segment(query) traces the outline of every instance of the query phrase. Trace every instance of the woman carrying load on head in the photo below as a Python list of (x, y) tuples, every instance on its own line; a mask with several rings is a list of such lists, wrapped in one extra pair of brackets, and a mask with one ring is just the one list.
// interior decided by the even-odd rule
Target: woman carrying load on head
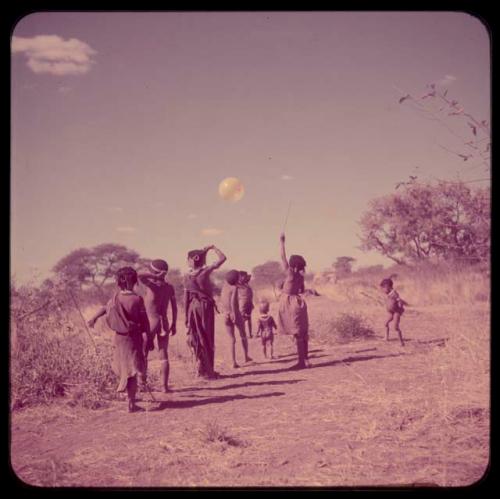
[(286, 275), (279, 301), (278, 322), (280, 332), (283, 334), (293, 335), (296, 341), (298, 358), (298, 363), (291, 368), (296, 369), (301, 369), (309, 366), (308, 357), (308, 318), (307, 305), (304, 299), (300, 296), (304, 291), (304, 277), (306, 262), (302, 256), (298, 255), (291, 255), (287, 261), (285, 249), (285, 233), (280, 235), (281, 253), (281, 259)]
[[(212, 283), (209, 275), (226, 261), (226, 257), (216, 246), (210, 245), (201, 250), (193, 250), (188, 252), (188, 262), (189, 270), (184, 279), (185, 290), (184, 294), (185, 312), (185, 323), (187, 328), (188, 342), (196, 357), (198, 376), (207, 379), (213, 379), (218, 377), (218, 373), (214, 369), (215, 339), (215, 314), (216, 306), (213, 297)], [(212, 249), (218, 256), (217, 262), (206, 266), (206, 255)]]

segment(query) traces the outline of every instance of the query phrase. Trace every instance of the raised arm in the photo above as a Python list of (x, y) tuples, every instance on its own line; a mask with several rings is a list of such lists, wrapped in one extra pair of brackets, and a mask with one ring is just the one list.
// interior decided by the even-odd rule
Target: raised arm
[(209, 266), (206, 267), (206, 270), (212, 271), (217, 269), (218, 268), (226, 261), (226, 257), (218, 248), (213, 245), (212, 245), (205, 248), (204, 248), (207, 252), (211, 249), (217, 254), (218, 258), (218, 260)]
[(285, 271), (288, 270), (289, 266), (286, 256), (285, 245), (285, 235), (283, 232), (280, 236), (280, 242), (281, 256), (282, 264), (284, 268)]
[(106, 307), (102, 306), (96, 313), (87, 323), (88, 326), (92, 328), (94, 327), (95, 323), (98, 319), (106, 314)]

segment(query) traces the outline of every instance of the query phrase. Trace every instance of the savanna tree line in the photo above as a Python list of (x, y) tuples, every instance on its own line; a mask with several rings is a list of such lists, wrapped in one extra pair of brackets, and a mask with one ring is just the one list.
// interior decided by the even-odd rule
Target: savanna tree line
[[(470, 182), (437, 180), (433, 182), (420, 182), (417, 176), (410, 176), (409, 180), (397, 183), (394, 192), (370, 201), (367, 209), (359, 221), (360, 250), (377, 252), (398, 265), (411, 265), (427, 261), (435, 263), (443, 262), (469, 265), (489, 262), (491, 239), (491, 187), (473, 187)], [(19, 322), (46, 319), (64, 322), (64, 310), (69, 306), (74, 307), (76, 298), (86, 304), (106, 301), (112, 292), (115, 273), (120, 266), (128, 265), (138, 268), (148, 264), (149, 260), (123, 245), (108, 243), (89, 248), (78, 248), (62, 258), (53, 268), (53, 275), (39, 286), (27, 285), (19, 287), (11, 283), (11, 316)], [(448, 89), (432, 82), (420, 97), (401, 91), (399, 104), (409, 106), (423, 117), (446, 128), (455, 143), (455, 148), (441, 147), (457, 157), (462, 168), (481, 168), (489, 171), (491, 139), (489, 124), (486, 120), (479, 120), (448, 94)], [(280, 262), (271, 260), (252, 268), (252, 284), (257, 287), (270, 287), (277, 293), (283, 274)], [(330, 270), (337, 279), (350, 276), (355, 259), (349, 256), (341, 256), (334, 261)], [(181, 270), (173, 268), (169, 271), (168, 278), (180, 298), (183, 289)], [(220, 289), (225, 271), (214, 272), (214, 286)], [(313, 279), (310, 273), (305, 281)]]

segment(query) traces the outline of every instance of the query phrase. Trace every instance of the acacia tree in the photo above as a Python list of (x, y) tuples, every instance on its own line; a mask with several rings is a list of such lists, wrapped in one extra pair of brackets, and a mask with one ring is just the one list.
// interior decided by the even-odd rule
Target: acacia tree
[(128, 265), (132, 266), (140, 264), (144, 262), (137, 252), (122, 245), (111, 243), (106, 243), (90, 248), (80, 248), (71, 252), (60, 260), (52, 269), (58, 279), (67, 285), (79, 289), (93, 287), (103, 299), (105, 296), (104, 287), (107, 282), (115, 276), (116, 272), (120, 267)]
[(340, 256), (342, 257), (337, 257), (336, 261), (332, 265), (335, 271), (336, 278), (342, 278), (352, 273), (352, 265), (356, 259), (352, 257), (346, 256)]
[(404, 184), (401, 190), (396, 193), (373, 199), (360, 221), (362, 250), (375, 250), (399, 264), (404, 264), (428, 259), (463, 260), (472, 263), (486, 260), (489, 256), (490, 246), (490, 188), (471, 189), (461, 182), (452, 182), (438, 181), (436, 185), (428, 183), (424, 184), (414, 181)]
[(280, 284), (284, 277), (284, 272), (281, 263), (276, 261), (268, 261), (263, 264), (255, 266), (252, 270), (253, 281), (256, 286), (270, 286), (274, 288)]

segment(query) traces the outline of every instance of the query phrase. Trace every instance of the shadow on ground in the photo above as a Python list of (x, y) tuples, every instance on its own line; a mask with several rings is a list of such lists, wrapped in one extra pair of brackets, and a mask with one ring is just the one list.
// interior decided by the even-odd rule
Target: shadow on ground
[(227, 402), (231, 402), (237, 400), (254, 399), (281, 396), (285, 395), (285, 392), (269, 392), (256, 395), (230, 395), (206, 398), (199, 400), (174, 400), (158, 402), (156, 407), (149, 409), (149, 411), (159, 411), (167, 409), (185, 409), (212, 404), (218, 404)]

